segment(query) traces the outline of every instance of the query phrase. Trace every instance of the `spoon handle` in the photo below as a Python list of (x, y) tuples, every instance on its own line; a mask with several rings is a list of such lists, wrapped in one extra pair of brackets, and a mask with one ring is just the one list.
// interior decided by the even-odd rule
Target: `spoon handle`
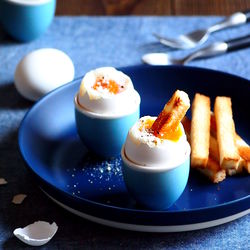
[(250, 17), (250, 12), (248, 11), (244, 12), (239, 12), (235, 13), (230, 16), (227, 17), (222, 21), (208, 28), (207, 31), (210, 33), (218, 31), (223, 29), (232, 27), (247, 23), (249, 21)]
[(228, 46), (225, 42), (215, 42), (210, 45), (200, 49), (194, 52), (187, 56), (183, 59), (183, 64), (187, 64), (186, 63), (196, 59), (212, 57), (223, 54), (227, 52)]
[(246, 35), (248, 36), (245, 36), (234, 39), (227, 41), (226, 42), (228, 47), (227, 49), (228, 53), (229, 51), (233, 51), (241, 49), (248, 47), (250, 47), (250, 35)]
[(248, 36), (245, 36), (223, 42), (216, 42), (208, 46), (196, 51), (183, 59), (183, 64), (185, 64), (190, 61), (195, 59), (212, 57), (227, 53), (228, 52), (239, 50), (248, 47), (250, 47), (250, 35), (246, 35)]

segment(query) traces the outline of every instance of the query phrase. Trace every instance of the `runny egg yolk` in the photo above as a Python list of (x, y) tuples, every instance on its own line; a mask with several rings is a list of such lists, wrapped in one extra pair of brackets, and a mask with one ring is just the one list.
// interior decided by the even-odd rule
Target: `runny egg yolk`
[(98, 90), (98, 88), (107, 89), (110, 93), (115, 94), (122, 92), (124, 90), (124, 86), (122, 85), (120, 85), (113, 80), (109, 79), (111, 80), (104, 79), (104, 77), (97, 79), (95, 83), (92, 87), (94, 90)]
[[(176, 129), (171, 131), (167, 131), (162, 128), (160, 132), (154, 135), (157, 137), (161, 139), (165, 139), (170, 140), (176, 142), (178, 141), (183, 134), (182, 130), (180, 125), (178, 125)], [(151, 133), (152, 133), (151, 128), (154, 122), (154, 120), (152, 119), (146, 119), (148, 120), (143, 121), (139, 129), (140, 131), (145, 130)]]

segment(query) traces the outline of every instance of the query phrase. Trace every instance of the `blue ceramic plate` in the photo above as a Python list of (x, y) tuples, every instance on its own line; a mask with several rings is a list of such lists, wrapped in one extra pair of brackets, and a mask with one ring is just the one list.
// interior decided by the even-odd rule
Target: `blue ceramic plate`
[[(156, 232), (183, 231), (204, 228), (225, 223), (250, 213), (250, 179), (248, 175), (230, 177), (218, 184), (213, 184), (203, 176), (193, 170), (191, 171), (187, 187), (182, 195), (173, 206), (166, 211), (151, 211), (137, 205), (129, 195), (125, 187), (121, 170), (121, 158), (119, 157), (104, 161), (93, 156), (84, 146), (77, 135), (75, 121), (73, 99), (80, 85), (80, 78), (43, 97), (26, 115), (19, 130), (19, 144), (21, 153), (28, 167), (37, 179), (39, 185), (46, 194), (61, 206), (78, 215), (88, 219), (102, 224), (125, 229)], [(249, 132), (250, 118), (248, 114), (250, 95), (250, 82), (246, 79), (220, 72), (197, 68), (176, 66), (164, 67), (137, 66), (120, 69), (132, 78), (134, 84), (141, 96), (141, 115), (157, 115), (176, 89), (186, 90), (192, 100), (195, 93), (199, 92), (210, 96), (213, 104), (215, 96), (221, 95), (228, 96), (232, 98), (234, 116), (237, 132), (250, 144)]]

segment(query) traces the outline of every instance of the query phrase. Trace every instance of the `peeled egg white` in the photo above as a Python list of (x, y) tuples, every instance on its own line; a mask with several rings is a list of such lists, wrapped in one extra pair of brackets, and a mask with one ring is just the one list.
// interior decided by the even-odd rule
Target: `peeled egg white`
[(74, 66), (72, 60), (63, 52), (59, 50), (51, 48), (46, 48), (42, 49), (36, 50), (26, 55), (19, 63), (16, 69), (15, 76), (15, 86), (19, 93), (24, 97), (30, 100), (35, 101), (47, 93), (60, 86), (73, 80), (74, 78)]
[[(81, 107), (87, 110), (98, 114), (117, 115), (123, 115), (128, 114), (135, 111), (138, 106), (140, 102), (140, 96), (134, 88), (133, 84), (130, 78), (122, 72), (117, 70), (112, 67), (103, 67), (91, 71), (86, 74), (82, 80), (82, 81), (78, 97), (78, 101)], [(109, 80), (113, 80), (119, 84), (124, 86), (124, 90), (122, 92), (115, 94), (110, 93), (109, 91), (101, 90), (96, 90), (92, 88), (98, 78), (103, 76)]]
[[(146, 166), (161, 166), (169, 168), (176, 166), (183, 162), (184, 162), (188, 148), (188, 144), (182, 123), (180, 125), (183, 133), (180, 139), (176, 142), (169, 140), (162, 140), (149, 133), (141, 132), (139, 129), (141, 120), (156, 119), (156, 117), (145, 116), (141, 118), (130, 130), (127, 137), (125, 144), (125, 153), (128, 159), (133, 162), (139, 165)], [(156, 140), (156, 144), (152, 141)]]

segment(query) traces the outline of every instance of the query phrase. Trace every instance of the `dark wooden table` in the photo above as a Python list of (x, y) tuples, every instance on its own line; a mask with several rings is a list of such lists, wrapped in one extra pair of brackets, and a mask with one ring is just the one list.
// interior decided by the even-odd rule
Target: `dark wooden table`
[(227, 15), (237, 11), (242, 10), (250, 9), (250, 0), (181, 0), (58, 0), (56, 14), (59, 15)]

